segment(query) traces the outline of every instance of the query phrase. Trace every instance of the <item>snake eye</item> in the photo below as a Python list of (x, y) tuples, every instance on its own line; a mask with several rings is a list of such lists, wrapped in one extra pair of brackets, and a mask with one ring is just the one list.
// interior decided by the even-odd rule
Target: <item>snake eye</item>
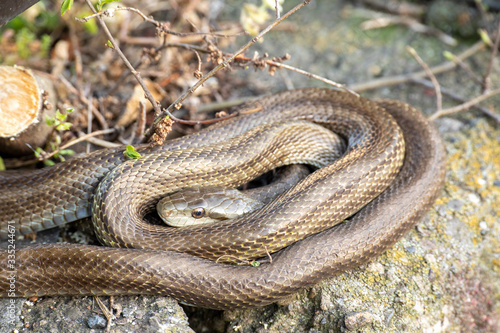
[(200, 207), (192, 210), (192, 217), (196, 219), (198, 219), (204, 217), (205, 213), (205, 209), (201, 207)]

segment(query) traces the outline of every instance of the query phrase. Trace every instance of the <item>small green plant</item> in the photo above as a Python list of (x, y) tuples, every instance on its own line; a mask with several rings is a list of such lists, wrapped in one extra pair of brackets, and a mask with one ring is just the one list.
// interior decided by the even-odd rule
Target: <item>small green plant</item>
[(73, 112), (75, 110), (72, 108), (68, 108), (70, 109), (67, 109), (65, 114), (60, 113), (59, 109), (58, 111), (57, 109), (55, 116), (53, 117), (46, 116), (45, 120), (46, 120), (47, 125), (52, 126), (54, 126), (54, 130), (61, 131), (67, 130), (73, 125), (69, 122), (66, 122), (67, 117), (69, 113)]
[[(46, 116), (45, 120), (47, 125), (52, 126), (52, 131), (46, 144), (45, 148), (39, 147), (35, 149), (35, 157), (40, 158), (49, 152), (57, 152), (53, 154), (52, 158), (61, 161), (65, 161), (64, 156), (73, 155), (74, 151), (70, 149), (65, 149), (59, 150), (61, 142), (61, 137), (57, 132), (63, 132), (68, 130), (72, 125), (71, 123), (66, 121), (68, 114), (75, 110), (72, 108), (67, 108), (64, 114), (57, 110), (55, 116), (53, 117)], [(46, 159), (42, 162), (47, 165), (54, 165), (55, 161), (50, 159)]]
[(138, 153), (132, 145), (127, 145), (126, 148), (125, 152), (124, 150), (124, 155), (130, 159), (138, 159), (141, 157), (140, 153)]
[(50, 35), (44, 34), (41, 38), (41, 44), (40, 53), (41, 57), (45, 58), (49, 57), (52, 40), (52, 39)]
[(36, 40), (36, 35), (32, 32), (26, 27), (25, 27), (20, 30), (19, 31), (16, 36), (16, 44), (19, 56), (23, 59), (28, 59), (31, 55), (30, 44)]
[(253, 267), (258, 267), (260, 266), (260, 262), (256, 261), (252, 261), (251, 263), (250, 261), (250, 265)]

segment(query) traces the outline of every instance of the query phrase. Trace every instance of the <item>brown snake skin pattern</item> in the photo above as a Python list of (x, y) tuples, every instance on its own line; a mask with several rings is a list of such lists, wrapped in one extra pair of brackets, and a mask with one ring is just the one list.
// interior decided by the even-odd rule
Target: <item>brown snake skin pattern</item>
[[(263, 98), (244, 108), (239, 116), (217, 124), (190, 136), (171, 141), (160, 147), (141, 147), (141, 159), (128, 161), (123, 156), (123, 149), (104, 150), (44, 169), (19, 173), (0, 172), (0, 237), (7, 238), (9, 225), (24, 234), (49, 228), (92, 215), (95, 230), (100, 240), (107, 247), (70, 244), (37, 245), (15, 250), (15, 272), (8, 264), (8, 250), (0, 250), (0, 297), (24, 297), (34, 295), (104, 295), (139, 294), (168, 295), (188, 304), (217, 309), (246, 308), (267, 305), (315, 283), (370, 260), (392, 245), (417, 223), (431, 206), (442, 188), (445, 171), (445, 151), (438, 133), (419, 111), (399, 101), (374, 102), (337, 90), (310, 88), (288, 91)], [(203, 186), (235, 187), (245, 183), (270, 169), (293, 163), (307, 163), (322, 167), (265, 207), (242, 217), (215, 225), (177, 229), (147, 224), (142, 219), (165, 194), (185, 188)], [(330, 129), (345, 139), (347, 152), (337, 161), (328, 161), (328, 133), (316, 125)], [(230, 257), (250, 259), (279, 250), (270, 262), (264, 262), (258, 267), (225, 264), (211, 260)], [(357, 211), (346, 223), (340, 223)]]

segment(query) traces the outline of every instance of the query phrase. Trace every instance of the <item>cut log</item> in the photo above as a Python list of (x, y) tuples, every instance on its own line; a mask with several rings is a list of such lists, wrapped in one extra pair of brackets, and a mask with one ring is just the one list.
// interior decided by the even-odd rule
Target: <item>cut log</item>
[(55, 113), (56, 93), (52, 81), (41, 74), (35, 74), (31, 71), (22, 67), (18, 67), (0, 66), (0, 153), (16, 156), (33, 154), (33, 149), (44, 145), (53, 128), (45, 123), (45, 116), (53, 117)]

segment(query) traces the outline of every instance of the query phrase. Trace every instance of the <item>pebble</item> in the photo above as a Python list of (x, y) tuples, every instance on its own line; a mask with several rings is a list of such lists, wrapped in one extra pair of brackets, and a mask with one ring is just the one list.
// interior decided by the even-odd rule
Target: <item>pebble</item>
[(473, 193), (470, 193), (468, 196), (469, 201), (474, 204), (476, 204), (480, 203), (480, 198), (477, 194)]
[(96, 315), (95, 315), (91, 317), (87, 320), (88, 327), (93, 329), (96, 328), (101, 329), (106, 328), (107, 323), (106, 319), (100, 316)]
[(416, 252), (416, 247), (414, 246), (408, 246), (410, 247), (406, 247), (405, 249), (408, 253), (412, 254)]
[(453, 211), (459, 211), (461, 210), (463, 205), (463, 201), (462, 201), (458, 199), (453, 199), (449, 201), (447, 205), (448, 208)]
[(371, 312), (367, 311), (360, 311), (362, 312), (358, 312), (347, 314), (345, 318), (345, 326), (347, 330), (357, 330), (368, 325), (369, 324), (374, 321), (373, 315)]

